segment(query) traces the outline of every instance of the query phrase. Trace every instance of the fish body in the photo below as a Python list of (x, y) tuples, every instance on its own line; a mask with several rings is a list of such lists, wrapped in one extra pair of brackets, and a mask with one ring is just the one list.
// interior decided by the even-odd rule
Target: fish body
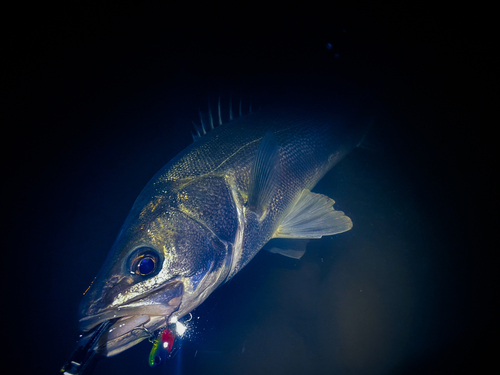
[[(353, 226), (351, 220), (341, 212), (333, 209), (333, 199), (310, 191), (323, 176), (358, 144), (362, 135), (345, 116), (330, 115), (326, 112), (300, 111), (286, 109), (251, 113), (206, 131), (204, 126), (201, 136), (160, 170), (145, 187), (135, 202), (101, 270), (83, 299), (80, 310), (80, 324), (83, 331), (90, 331), (107, 320), (116, 320), (102, 340), (99, 351), (108, 357), (117, 354), (141, 341), (173, 319), (180, 319), (201, 304), (213, 291), (233, 277), (273, 238), (301, 239), (317, 238), (347, 231)], [(302, 250), (273, 248), (274, 252), (299, 258)]]

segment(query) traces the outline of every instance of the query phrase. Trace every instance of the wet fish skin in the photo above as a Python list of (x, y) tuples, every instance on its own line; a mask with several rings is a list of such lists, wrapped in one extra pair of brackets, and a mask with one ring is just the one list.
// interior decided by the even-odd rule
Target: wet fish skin
[[(359, 125), (352, 128), (348, 118), (323, 112), (286, 110), (262, 111), (243, 116), (215, 128), (197, 139), (156, 174), (143, 190), (134, 204), (102, 268), (82, 302), (80, 310), (81, 328), (85, 331), (107, 319), (125, 318), (130, 316), (149, 315), (151, 319), (141, 327), (132, 327), (128, 333), (105, 343), (108, 356), (116, 354), (148, 337), (148, 333), (166, 325), (166, 319), (181, 318), (198, 306), (218, 287), (230, 279), (250, 261), (271, 238), (316, 238), (349, 230), (353, 223), (342, 212), (332, 210), (333, 200), (310, 192), (313, 187), (327, 172), (356, 146), (362, 135)], [(155, 264), (154, 272), (146, 275), (137, 272), (137, 261), (149, 256)], [(331, 222), (337, 220), (339, 225), (322, 224), (306, 207), (312, 207)], [(298, 202), (305, 202), (303, 211), (297, 212)], [(299, 224), (303, 216), (305, 224)]]

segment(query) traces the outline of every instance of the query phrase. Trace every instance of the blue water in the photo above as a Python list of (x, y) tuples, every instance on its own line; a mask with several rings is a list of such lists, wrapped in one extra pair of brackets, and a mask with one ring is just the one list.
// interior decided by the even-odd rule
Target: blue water
[(351, 232), (311, 242), (305, 256), (299, 261), (264, 252), (195, 311), (183, 344), (175, 358), (153, 370), (146, 365), (151, 344), (144, 342), (120, 355), (97, 363), (94, 374), (358, 374), (440, 373), (478, 366), (469, 346), (481, 338), (472, 328), (477, 277), (470, 255), (471, 216), (462, 191), (466, 154), (461, 154), (464, 135), (450, 131), (461, 119), (462, 110), (450, 71), (451, 52), (438, 48), (439, 33), (424, 27), (417, 36), (409, 24), (389, 18), (379, 23), (366, 16), (363, 23), (350, 14), (334, 20), (319, 14), (317, 19), (302, 18), (299, 12), (297, 24), (289, 19), (253, 32), (244, 27), (228, 35), (219, 28), (174, 36), (175, 28), (161, 25), (156, 17), (134, 26), (116, 21), (111, 26), (96, 20), (101, 38), (84, 31), (82, 20), (70, 28), (77, 36), (73, 39), (64, 35), (63, 24), (55, 23), (55, 31), (40, 30), (51, 42), (43, 48), (42, 37), (34, 39), (38, 46), (32, 53), (42, 64), (28, 73), (24, 111), (18, 114), (36, 129), (18, 134), (26, 161), (16, 159), (9, 182), (14, 191), (8, 197), (9, 245), (6, 251), (10, 285), (6, 285), (16, 302), (13, 317), (8, 323), (20, 373), (56, 373), (71, 354), (78, 336), (77, 309), (82, 294), (95, 276), (138, 193), (164, 164), (191, 143), (191, 120), (197, 121), (197, 108), (205, 106), (207, 96), (230, 93), (264, 103), (275, 96), (293, 91), (306, 97), (350, 98), (350, 103), (358, 101), (360, 112), (373, 111), (372, 150), (356, 149), (319, 183), (314, 191), (331, 196), (355, 224)]

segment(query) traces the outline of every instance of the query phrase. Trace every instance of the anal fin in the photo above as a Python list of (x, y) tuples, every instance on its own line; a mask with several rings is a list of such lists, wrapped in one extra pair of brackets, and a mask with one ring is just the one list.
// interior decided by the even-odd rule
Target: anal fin
[(308, 239), (294, 239), (274, 238), (269, 241), (264, 247), (264, 249), (272, 253), (279, 254), (291, 258), (296, 259), (300, 259), (304, 254), (306, 250), (306, 246), (311, 241)]

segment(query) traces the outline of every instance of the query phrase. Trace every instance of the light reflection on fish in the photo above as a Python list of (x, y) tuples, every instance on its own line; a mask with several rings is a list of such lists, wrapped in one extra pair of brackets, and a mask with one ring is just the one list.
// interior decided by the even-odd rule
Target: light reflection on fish
[[(106, 356), (113, 356), (149, 337), (150, 333), (166, 326), (168, 321), (181, 318), (197, 307), (217, 288), (232, 278), (273, 238), (310, 239), (343, 232), (352, 228), (352, 222), (344, 213), (333, 209), (334, 200), (310, 191), (324, 175), (359, 143), (362, 133), (353, 119), (325, 112), (303, 111), (283, 107), (276, 110), (261, 110), (239, 117), (219, 126), (213, 126), (212, 116), (195, 131), (194, 142), (162, 168), (145, 187), (135, 202), (100, 272), (84, 297), (80, 309), (80, 326), (83, 331), (89, 331), (105, 322), (113, 320), (113, 324), (101, 338), (99, 351)], [(269, 250), (299, 259), (305, 249), (293, 246), (286, 248), (269, 244)]]

